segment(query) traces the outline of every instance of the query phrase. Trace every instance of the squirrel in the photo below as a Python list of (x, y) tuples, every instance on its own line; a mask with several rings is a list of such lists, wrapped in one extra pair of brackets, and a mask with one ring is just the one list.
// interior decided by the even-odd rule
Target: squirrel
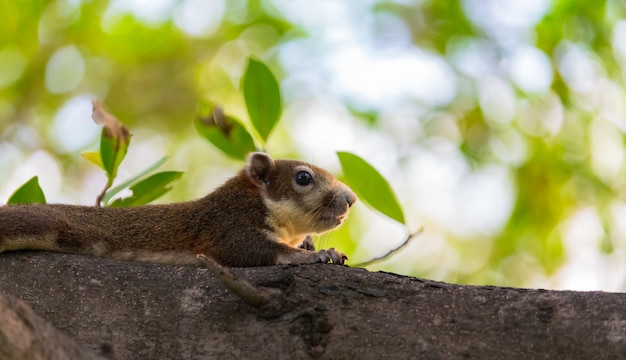
[(18, 250), (39, 250), (97, 256), (118, 259), (182, 265), (197, 264), (196, 254), (204, 254), (224, 266), (243, 267), (285, 264), (328, 263), (344, 264), (348, 257), (333, 248), (315, 251), (310, 234), (320, 234), (340, 226), (357, 198), (349, 187), (321, 168), (297, 160), (275, 160), (266, 153), (256, 152), (248, 155), (246, 166), (235, 176), (206, 196), (194, 201), (123, 208), (99, 207), (58, 204), (33, 204), (0, 206), (0, 252)]

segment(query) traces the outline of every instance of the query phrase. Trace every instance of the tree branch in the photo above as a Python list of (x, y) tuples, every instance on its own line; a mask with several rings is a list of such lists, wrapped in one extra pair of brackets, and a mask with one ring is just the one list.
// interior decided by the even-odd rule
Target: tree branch
[(20, 300), (11, 296), (0, 294), (0, 343), (0, 358), (5, 360), (34, 359), (59, 360), (64, 359), (78, 359), (93, 360), (114, 359), (115, 356), (111, 346), (107, 345), (101, 347), (110, 353), (106, 358), (92, 354), (80, 346), (35, 314), (27, 304)]
[(422, 234), (424, 229), (422, 227), (414, 233), (410, 233), (404, 241), (399, 246), (383, 255), (364, 262), (354, 264), (350, 264), (351, 267), (365, 267), (377, 262), (384, 260), (398, 252), (402, 249), (414, 238)]
[[(247, 358), (262, 359), (293, 358), (366, 359), (403, 358), (442, 359), (471, 358), (485, 360), (500, 359), (619, 359), (626, 355), (626, 294), (518, 289), (488, 286), (463, 286), (362, 269), (322, 264), (226, 269), (239, 277), (231, 288), (241, 288), (242, 278), (256, 292), (278, 293), (291, 308), (274, 317), (265, 317), (262, 311), (267, 305), (256, 311), (242, 299), (250, 299), (257, 305), (265, 303), (265, 296), (235, 295), (204, 268), (129, 262), (83, 256), (37, 252), (13, 252), (0, 255), (0, 293), (12, 293), (25, 301), (60, 330), (96, 354), (103, 342), (114, 344), (119, 359), (168, 359)], [(15, 324), (4, 314), (0, 314), (0, 327)], [(12, 335), (10, 342), (16, 345), (24, 344), (25, 337)], [(0, 342), (6, 340), (0, 332)]]

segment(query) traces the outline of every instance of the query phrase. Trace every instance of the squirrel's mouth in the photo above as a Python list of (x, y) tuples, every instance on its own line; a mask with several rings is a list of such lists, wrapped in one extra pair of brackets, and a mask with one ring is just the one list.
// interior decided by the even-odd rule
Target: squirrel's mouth
[(332, 228), (341, 225), (348, 215), (348, 210), (343, 213), (338, 215), (332, 214), (321, 215), (320, 220), (326, 224), (327, 224)]
[(318, 209), (317, 224), (320, 228), (319, 231), (327, 231), (335, 228), (341, 225), (347, 217), (350, 211), (350, 203), (345, 203), (337, 201), (331, 201), (331, 202), (324, 204)]

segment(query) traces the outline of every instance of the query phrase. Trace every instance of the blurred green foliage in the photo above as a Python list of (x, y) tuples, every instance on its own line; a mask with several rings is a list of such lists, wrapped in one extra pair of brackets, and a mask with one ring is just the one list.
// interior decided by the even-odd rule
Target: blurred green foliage
[[(624, 241), (616, 211), (626, 196), (624, 157), (607, 166), (604, 162), (610, 151), (597, 149), (609, 143), (619, 145), (618, 152), (624, 149), (626, 123), (624, 119), (626, 50), (618, 48), (626, 39), (617, 37), (617, 26), (626, 16), (626, 5), (621, 1), (548, 0), (546, 12), (526, 29), (519, 30), (516, 17), (498, 19), (483, 9), (494, 1), (421, 1), (417, 2), (376, 1), (370, 13), (396, 19), (408, 30), (410, 46), (440, 57), (453, 69), (458, 90), (452, 101), (441, 105), (416, 104), (424, 111), (412, 120), (421, 123), (422, 134), (412, 139), (412, 146), (427, 146), (430, 141), (444, 138), (456, 147), (472, 171), (495, 165), (507, 168), (513, 188), (514, 204), (506, 222), (492, 234), (460, 235), (423, 215), (416, 221), (424, 222), (426, 236), (431, 228), (440, 231), (448, 245), (459, 251), (458, 262), (424, 269), (407, 261), (406, 273), (457, 282), (523, 285), (530, 281), (525, 271), (541, 274), (547, 278), (556, 273), (569, 257), (564, 235), (568, 223), (579, 210), (589, 208), (599, 215), (603, 236), (593, 244), (598, 253), (610, 256), (620, 249)], [(281, 82), (288, 74), (279, 58), (276, 48), (297, 38), (316, 38), (305, 27), (287, 16), (282, 2), (257, 0), (216, 2), (224, 12), (213, 30), (200, 35), (187, 34), (173, 16), (186, 1), (172, 2), (167, 16), (151, 21), (130, 11), (112, 12), (110, 1), (0, 1), (0, 153), (4, 142), (26, 154), (41, 150), (56, 155), (67, 177), (82, 178), (77, 158), (59, 146), (59, 135), (53, 132), (56, 113), (73, 98), (87, 94), (103, 100), (109, 110), (131, 129), (147, 127), (167, 138), (164, 152), (175, 155), (177, 150), (198, 137), (193, 127), (234, 159), (242, 159), (245, 152), (226, 148), (229, 140), (220, 137), (193, 115), (210, 116), (216, 103), (225, 108), (224, 123), (238, 130), (232, 132), (241, 146), (251, 149), (260, 145), (287, 155), (296, 153), (289, 130), (274, 129), (278, 116), (274, 84), (268, 90), (269, 99), (258, 99), (255, 111), (250, 112), (250, 97), (259, 91), (240, 92), (248, 58), (261, 59)], [(517, 41), (542, 52), (553, 75), (546, 92), (525, 89), (506, 68)], [(481, 97), (486, 77), (496, 79), (512, 92), (514, 108), (510, 120), (499, 122), (491, 103)], [(367, 224), (355, 218), (336, 233), (347, 253), (358, 248), (358, 237), (366, 233)], [(346, 100), (344, 106), (368, 127), (385, 132), (385, 118), (375, 110), (365, 111)], [(468, 59), (459, 65), (456, 55), (471, 46), (480, 46), (477, 56), (487, 70), (488, 75), (467, 73)], [(228, 166), (212, 149), (187, 167)], [(196, 194), (193, 182), (183, 184), (192, 189), (172, 194), (174, 201)], [(485, 263), (466, 271), (476, 254), (487, 253)], [(259, 130), (257, 116), (269, 116), (269, 126)], [(257, 129), (262, 141), (256, 145), (246, 129)], [(8, 178), (9, 169), (0, 168), (0, 183)], [(518, 146), (517, 156), (506, 158), (507, 151)], [(509, 39), (504, 36), (517, 31), (520, 37)], [(400, 151), (396, 156), (401, 159), (410, 155)], [(274, 135), (268, 144), (264, 143), (273, 129)], [(94, 140), (86, 149), (93, 150), (98, 139)], [(282, 101), (298, 97), (290, 93)], [(512, 26), (493, 26), (499, 21)], [(399, 194), (404, 203), (413, 201)]]

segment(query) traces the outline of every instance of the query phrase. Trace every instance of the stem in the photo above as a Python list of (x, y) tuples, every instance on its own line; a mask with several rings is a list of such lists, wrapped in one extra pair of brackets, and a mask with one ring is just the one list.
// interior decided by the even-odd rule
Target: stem
[(105, 186), (101, 192), (98, 195), (96, 199), (96, 203), (95, 206), (100, 208), (102, 200), (106, 193), (108, 189), (112, 186), (113, 180), (112, 178), (107, 177), (107, 182)]
[(365, 267), (370, 265), (376, 262), (383, 260), (399, 251), (407, 245), (410, 241), (412, 239), (422, 234), (424, 230), (423, 227), (414, 233), (410, 233), (407, 237), (402, 244), (401, 244), (396, 248), (391, 250), (385, 254), (381, 256), (372, 259), (364, 262), (350, 265), (352, 267)]

